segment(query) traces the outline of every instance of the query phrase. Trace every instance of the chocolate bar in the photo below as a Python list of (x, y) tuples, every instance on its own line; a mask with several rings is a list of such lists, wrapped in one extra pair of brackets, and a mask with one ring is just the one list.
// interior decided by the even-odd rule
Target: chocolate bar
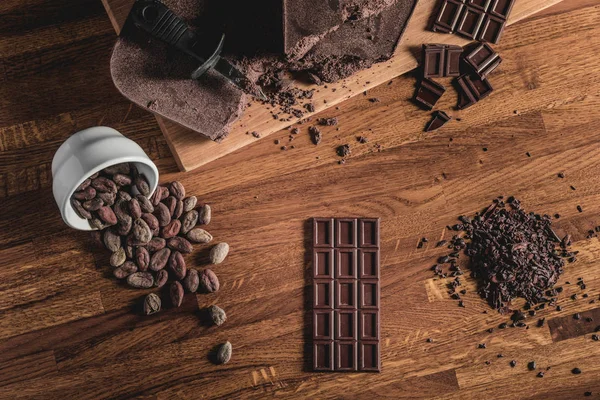
[(498, 54), (486, 43), (482, 43), (466, 56), (465, 59), (466, 63), (472, 67), (475, 72), (483, 78), (485, 78), (499, 66), (502, 60)]
[(433, 108), (437, 102), (445, 92), (445, 87), (434, 81), (428, 78), (423, 78), (420, 83), (416, 91), (414, 100), (429, 110)]
[(432, 28), (434, 32), (451, 33), (457, 33), (468, 38), (491, 43), (497, 44), (506, 26), (506, 22), (514, 4), (514, 0), (441, 0), (437, 15)]
[(423, 44), (423, 69), (425, 78), (444, 77), (458, 77), (460, 74), (459, 65), (460, 67), (460, 59), (463, 49), (461, 46), (438, 44)]
[(381, 368), (380, 353), (380, 326), (379, 305), (380, 301), (379, 266), (379, 218), (313, 218), (313, 355), (313, 370), (318, 371), (370, 371), (379, 372)]
[(433, 131), (440, 128), (448, 122), (451, 118), (444, 111), (440, 111), (438, 110), (433, 114), (433, 118), (428, 124), (426, 127), (425, 131), (428, 132)]
[(467, 75), (465, 74), (458, 78), (457, 82), (459, 90), (459, 101), (457, 107), (460, 109), (464, 109), (469, 107), (486, 97), (493, 91), (493, 88), (487, 79), (484, 79), (477, 75)]

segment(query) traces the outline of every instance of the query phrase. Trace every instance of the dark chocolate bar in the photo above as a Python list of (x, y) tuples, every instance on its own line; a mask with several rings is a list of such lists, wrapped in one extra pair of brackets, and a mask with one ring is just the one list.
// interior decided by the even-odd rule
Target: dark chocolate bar
[(461, 46), (438, 44), (424, 44), (423, 47), (422, 57), (424, 76), (425, 78), (444, 77), (458, 77), (460, 74), (460, 59), (463, 49)]
[(444, 93), (446, 89), (440, 84), (428, 78), (423, 78), (420, 83), (416, 91), (415, 96), (415, 101), (422, 105), (427, 109), (432, 109)]
[(469, 107), (486, 97), (493, 91), (493, 88), (487, 79), (484, 79), (477, 75), (467, 75), (465, 74), (458, 78), (457, 80), (459, 91), (459, 102), (457, 107), (460, 109), (464, 109)]
[(433, 131), (440, 128), (448, 122), (451, 118), (443, 111), (436, 111), (433, 115), (433, 117), (426, 127), (425, 131), (428, 132)]
[(482, 43), (465, 57), (466, 63), (472, 67), (474, 71), (483, 78), (485, 78), (499, 66), (502, 60), (498, 54), (486, 43)]
[(313, 370), (318, 371), (381, 371), (380, 353), (380, 294), (379, 218), (313, 218)]
[(514, 4), (514, 0), (441, 0), (437, 15), (433, 25), (433, 31), (447, 33), (457, 33), (468, 38), (491, 43), (497, 44), (505, 28), (506, 22)]

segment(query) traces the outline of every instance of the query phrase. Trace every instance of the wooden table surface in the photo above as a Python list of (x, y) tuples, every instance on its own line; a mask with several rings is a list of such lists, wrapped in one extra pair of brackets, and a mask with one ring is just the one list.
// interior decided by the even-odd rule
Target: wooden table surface
[[(99, 0), (2, 0), (0, 10), (0, 398), (80, 399), (121, 398), (169, 399), (294, 397), (301, 398), (415, 398), (574, 399), (591, 390), (593, 398), (600, 398), (600, 345), (590, 335), (600, 323), (600, 303), (589, 303), (600, 296), (600, 239), (586, 239), (587, 231), (600, 224), (600, 26), (598, 0), (568, 0), (506, 30), (498, 50), (505, 60), (490, 79), (496, 90), (487, 100), (461, 113), (450, 110), (457, 97), (450, 89), (438, 106), (460, 119), (429, 135), (421, 132), (430, 116), (407, 101), (413, 94), (415, 77), (410, 74), (394, 80), (319, 116), (339, 118), (339, 127), (324, 127), (323, 142), (316, 147), (310, 143), (305, 124), (289, 149), (282, 152), (273, 140), (288, 141), (286, 130), (190, 173), (179, 173), (153, 116), (123, 100), (111, 83), (107, 64), (115, 34)], [(169, 309), (149, 318), (131, 311), (145, 292), (129, 290), (111, 278), (105, 252), (92, 249), (87, 233), (73, 232), (62, 223), (51, 193), (50, 159), (62, 141), (78, 130), (99, 124), (112, 126), (138, 142), (158, 164), (163, 182), (179, 179), (188, 190), (213, 206), (212, 235), (232, 246), (230, 257), (215, 269), (223, 288), (214, 295), (187, 295), (181, 309)], [(488, 330), (507, 319), (490, 310), (472, 289), (464, 298), (466, 307), (461, 309), (446, 295), (445, 282), (433, 279), (429, 268), (442, 251), (433, 247), (459, 215), (474, 213), (500, 194), (518, 196), (527, 210), (562, 215), (555, 223), (558, 234), (571, 233), (580, 258), (560, 278), (562, 311), (542, 310), (531, 322), (547, 317), (544, 328)], [(310, 373), (308, 355), (311, 322), (305, 310), (308, 303), (307, 220), (314, 216), (381, 216), (382, 258), (382, 372), (378, 374)], [(199, 310), (216, 303), (228, 312), (228, 321), (220, 328), (204, 326)], [(227, 339), (234, 345), (232, 361), (223, 367), (210, 364), (209, 350)], [(353, 153), (344, 166), (336, 163), (335, 146), (350, 142)], [(201, 268), (206, 250), (199, 250), (188, 258), (188, 264)], [(525, 366), (532, 360), (547, 373), (540, 379)], [(583, 292), (573, 283), (583, 277), (588, 287)], [(426, 247), (416, 249), (420, 237), (430, 238)], [(369, 138), (367, 145), (356, 142), (359, 134)], [(465, 278), (467, 289), (475, 288), (471, 278)], [(584, 371), (578, 375), (570, 373), (575, 366)], [(573, 319), (577, 311), (585, 318)]]

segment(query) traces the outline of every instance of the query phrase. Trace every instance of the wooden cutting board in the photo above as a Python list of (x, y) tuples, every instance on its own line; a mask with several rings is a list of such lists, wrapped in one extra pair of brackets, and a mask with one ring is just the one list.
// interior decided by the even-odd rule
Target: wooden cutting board
[[(349, 78), (336, 84), (328, 84), (328, 89), (314, 93), (313, 102), (317, 113), (413, 69), (417, 66), (422, 44), (432, 42), (464, 45), (471, 42), (456, 35), (439, 34), (429, 31), (430, 18), (438, 0), (419, 0), (400, 44), (391, 60), (375, 65), (369, 69), (358, 72)], [(296, 122), (297, 118), (285, 122), (273, 119), (266, 106), (256, 103), (250, 108), (234, 126), (228, 137), (221, 143), (214, 142), (189, 129), (181, 127), (176, 123), (160, 116), (155, 116), (179, 167), (183, 171), (189, 171), (237, 150), (257, 140), (246, 132), (257, 131), (264, 138)], [(562, 1), (563, 0), (517, 0), (508, 21), (509, 25)], [(119, 33), (135, 0), (102, 0), (115, 30)], [(306, 85), (298, 83), (299, 88), (320, 88), (315, 85)], [(307, 113), (304, 117), (312, 115)]]

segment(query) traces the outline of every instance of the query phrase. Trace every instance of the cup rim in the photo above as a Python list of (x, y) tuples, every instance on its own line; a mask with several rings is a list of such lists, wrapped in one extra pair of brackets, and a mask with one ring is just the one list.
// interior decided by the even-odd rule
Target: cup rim
[(155, 175), (152, 177), (147, 177), (150, 185), (150, 197), (158, 187), (159, 175), (158, 169), (152, 160), (146, 157), (136, 156), (125, 156), (106, 161), (91, 169), (87, 175), (79, 179), (68, 191), (68, 195), (64, 197), (63, 203), (61, 206), (61, 215), (64, 222), (72, 228), (80, 230), (95, 231), (100, 229), (89, 226), (89, 229), (82, 229), (71, 224), (70, 220), (67, 216), (67, 210), (71, 209), (78, 219), (87, 220), (78, 216), (71, 204), (71, 199), (75, 189), (81, 185), (90, 176), (110, 166), (127, 162), (128, 163), (136, 163), (143, 164), (149, 167)]

